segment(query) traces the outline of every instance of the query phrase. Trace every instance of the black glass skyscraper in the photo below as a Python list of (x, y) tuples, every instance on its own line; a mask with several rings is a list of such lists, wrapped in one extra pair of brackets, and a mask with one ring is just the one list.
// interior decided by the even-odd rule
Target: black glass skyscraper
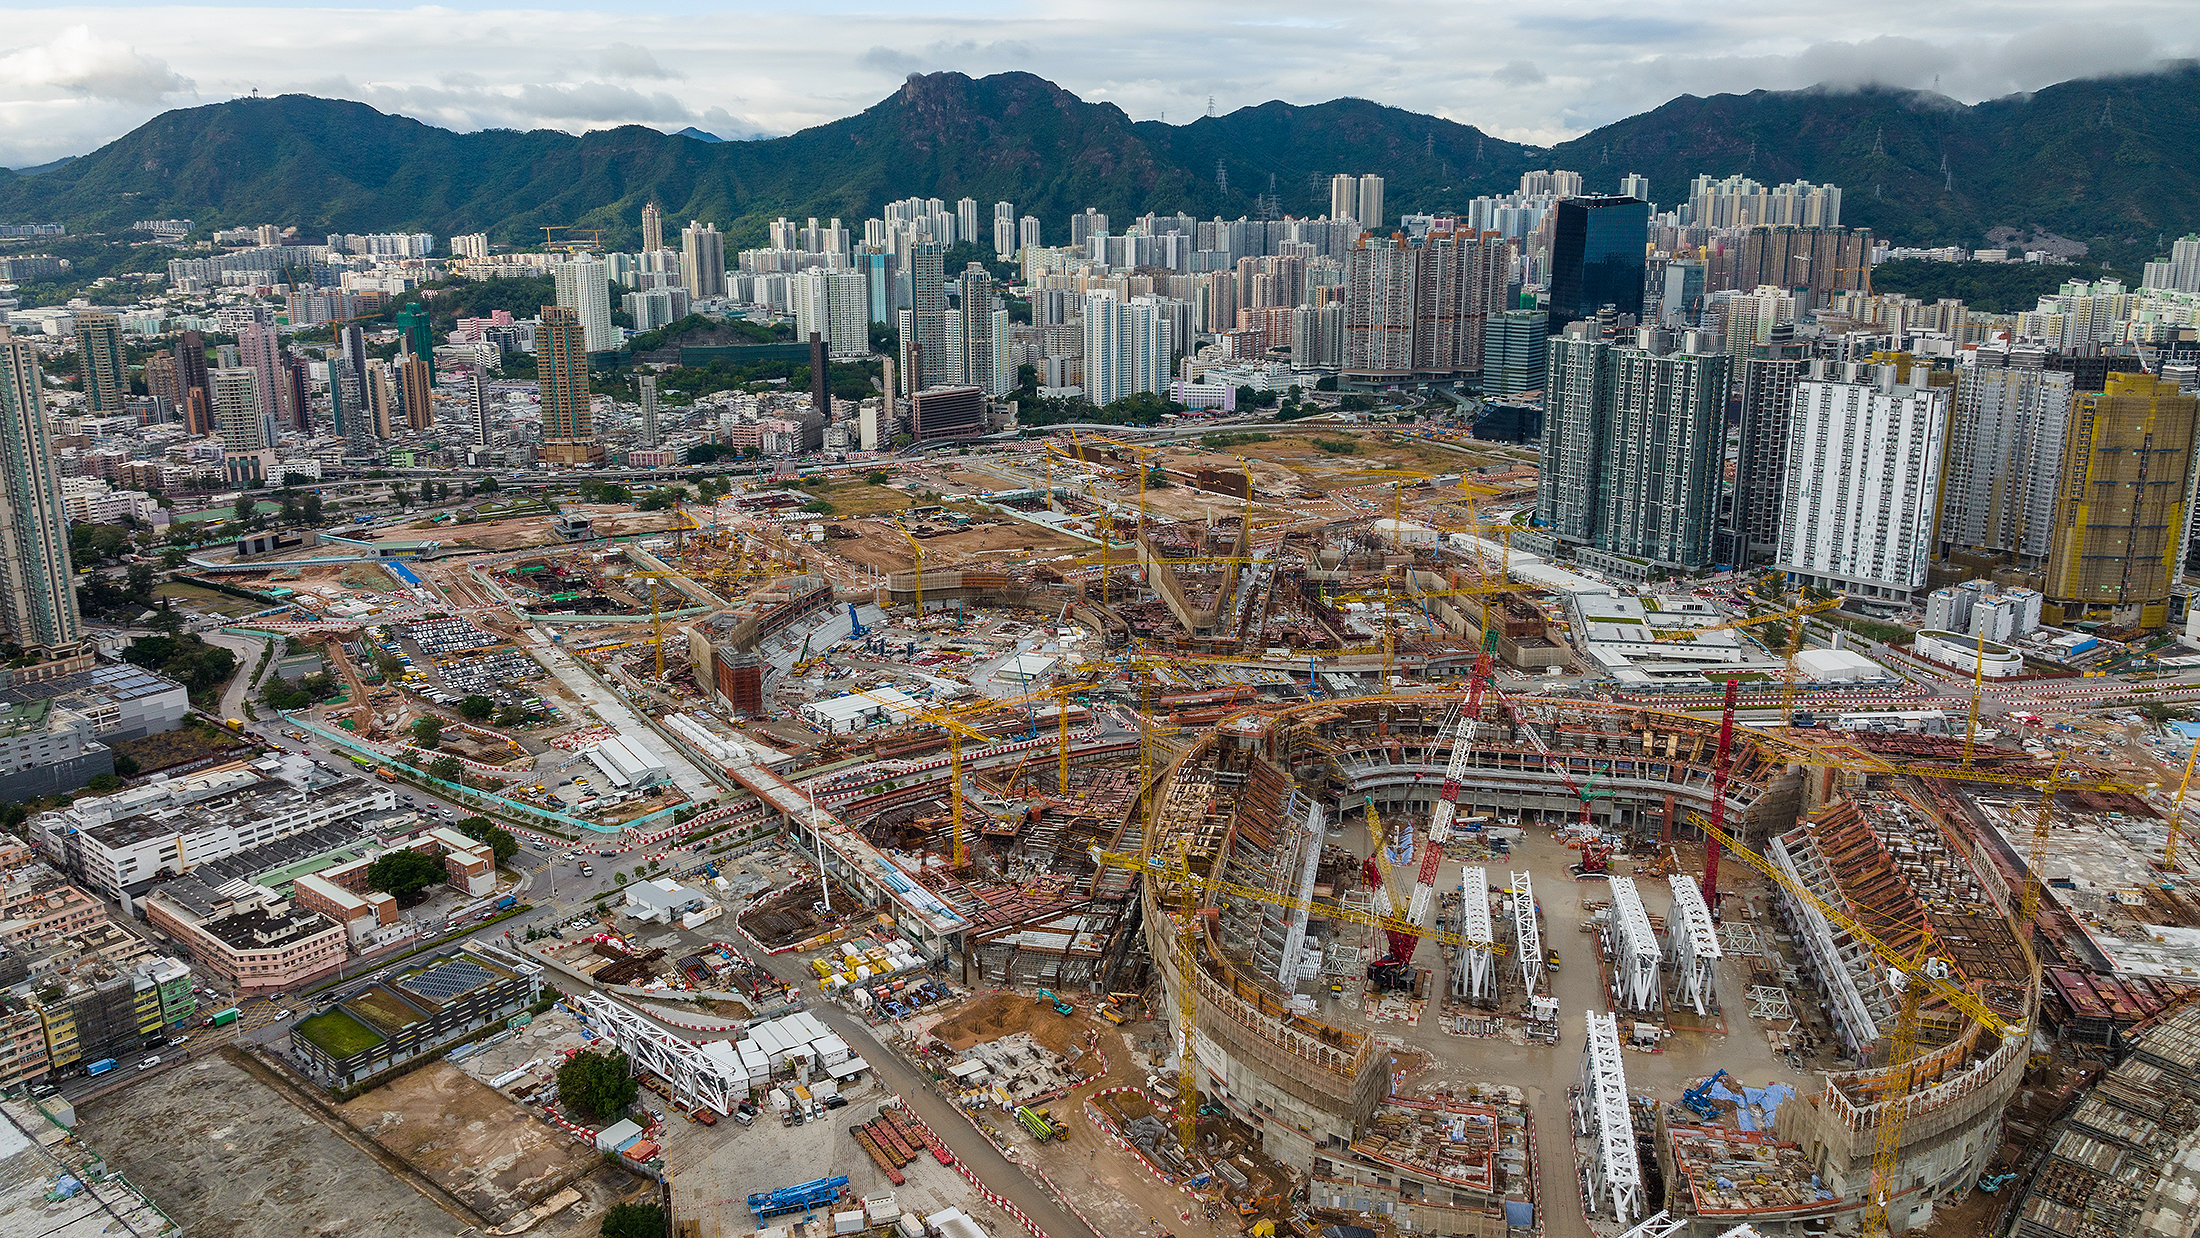
[(1549, 300), (1549, 332), (1555, 338), (1567, 323), (1594, 316), (1607, 303), (1622, 313), (1638, 317), (1642, 314), (1649, 204), (1633, 197), (1591, 197), (1564, 198), (1555, 205)]

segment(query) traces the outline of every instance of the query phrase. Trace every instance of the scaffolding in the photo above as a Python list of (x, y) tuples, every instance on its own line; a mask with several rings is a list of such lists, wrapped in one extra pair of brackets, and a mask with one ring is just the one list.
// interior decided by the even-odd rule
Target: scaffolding
[(1545, 954), (1541, 944), (1537, 910), (1530, 871), (1511, 872), (1509, 877), (1517, 958), (1525, 995), (1531, 998), (1537, 993), (1545, 968)]
[(674, 1101), (684, 1108), (707, 1106), (719, 1114), (730, 1116), (736, 1103), (749, 1095), (750, 1081), (729, 1041), (720, 1040), (700, 1047), (656, 1026), (636, 1011), (599, 993), (582, 993), (577, 1002), (596, 1022), (598, 1031), (615, 1042), (637, 1069), (655, 1072), (671, 1086)]
[(1461, 875), (1461, 915), (1458, 932), (1469, 944), (1458, 951), (1454, 976), (1454, 995), (1470, 1001), (1495, 1001), (1497, 978), (1493, 949), (1494, 937), (1488, 897), (1487, 872), (1482, 866), (1464, 868)]
[(1592, 1214), (1607, 1198), (1615, 1220), (1625, 1225), (1642, 1210), (1643, 1188), (1620, 1049), (1616, 1014), (1587, 1011), (1585, 1044), (1580, 1077), (1573, 1100), (1574, 1134), (1593, 1139), (1586, 1171), (1586, 1198)]
[(1632, 878), (1615, 876), (1608, 879), (1612, 897), (1605, 941), (1613, 975), (1614, 996), (1620, 1009), (1640, 1013), (1656, 1012), (1662, 1005), (1661, 976), (1662, 954), (1652, 925)]
[(1692, 877), (1678, 873), (1669, 876), (1674, 898), (1667, 924), (1666, 945), (1672, 957), (1674, 1003), (1687, 1003), (1700, 1017), (1717, 1008), (1716, 970), (1723, 953), (1722, 943), (1705, 902)]

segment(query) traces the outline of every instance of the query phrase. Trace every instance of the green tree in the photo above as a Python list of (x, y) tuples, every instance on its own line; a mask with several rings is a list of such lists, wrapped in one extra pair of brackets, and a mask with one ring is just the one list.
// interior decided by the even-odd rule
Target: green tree
[(440, 717), (433, 715), (425, 715), (415, 721), (411, 729), (416, 744), (423, 749), (436, 749), (440, 744), (444, 722)]
[(490, 718), (495, 711), (495, 703), (490, 697), (480, 694), (470, 694), (460, 701), (457, 708), (461, 715), (470, 721), (481, 722)]
[(249, 528), (255, 524), (257, 503), (251, 495), (239, 495), (234, 508), (235, 518), (239, 523)]
[(485, 476), (474, 482), (474, 488), (481, 493), (495, 493), (499, 491), (501, 485), (494, 476)]
[(385, 651), (375, 653), (373, 664), (378, 673), (385, 679), (394, 679), (401, 675), (404, 669), (402, 662), (398, 657)]
[(575, 1055), (558, 1069), (557, 1078), (559, 1097), (575, 1114), (592, 1122), (605, 1123), (621, 1118), (633, 1103), (638, 1092), (638, 1084), (631, 1074), (629, 1059), (623, 1051), (583, 1052)]
[(427, 771), (429, 775), (447, 782), (457, 782), (462, 778), (463, 770), (458, 758), (448, 755), (436, 757), (428, 766)]
[(87, 783), (87, 789), (95, 793), (103, 794), (117, 790), (122, 786), (121, 779), (112, 773), (103, 773), (93, 776)]
[[(183, 684), (192, 700), (202, 708), (213, 708), (216, 692), (236, 670), (236, 658), (229, 650), (210, 645), (195, 633), (140, 637), (124, 650), (124, 659), (142, 667), (157, 671)], [(180, 619), (164, 606), (163, 615), (167, 622), (180, 626)]]
[(498, 825), (488, 817), (476, 815), (462, 819), (456, 823), (457, 827), (469, 837), (491, 845), (497, 863), (504, 864), (517, 854), (519, 847), (516, 837), (508, 830)]
[(368, 884), (371, 889), (391, 894), (402, 902), (415, 899), (426, 888), (443, 880), (446, 873), (441, 852), (391, 851), (374, 861), (368, 869)]
[(657, 1203), (620, 1203), (612, 1206), (603, 1215), (600, 1232), (603, 1238), (662, 1238), (665, 1233), (665, 1218), (661, 1205)]

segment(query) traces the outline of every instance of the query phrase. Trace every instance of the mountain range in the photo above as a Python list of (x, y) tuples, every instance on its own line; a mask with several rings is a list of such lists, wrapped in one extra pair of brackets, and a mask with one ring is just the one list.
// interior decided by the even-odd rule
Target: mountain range
[(1031, 73), (913, 75), (892, 95), (858, 114), (776, 139), (732, 142), (629, 126), (574, 135), (555, 130), (454, 133), (352, 102), (297, 95), (242, 99), (166, 113), (95, 151), (30, 172), (0, 172), (0, 220), (65, 222), (78, 231), (119, 230), (136, 218), (182, 216), (203, 224), (296, 223), (303, 233), (416, 229), (443, 235), (486, 230), (501, 243), (538, 243), (543, 225), (600, 227), (613, 248), (638, 244), (640, 206), (655, 200), (671, 221), (714, 220), (739, 244), (757, 244), (773, 216), (865, 219), (895, 197), (928, 196), (1008, 201), (1045, 221), (1050, 240), (1087, 205), (1122, 221), (1148, 210), (1231, 216), (1259, 211), (1265, 194), (1285, 213), (1320, 214), (1334, 172), (1383, 174), (1390, 213), (1454, 209), (1475, 195), (1513, 189), (1522, 170), (1565, 167), (1584, 173), (1590, 191), (1612, 191), (1623, 173), (1644, 173), (1661, 204), (1681, 201), (1692, 176), (1743, 173), (1767, 185), (1797, 178), (1844, 187), (1843, 220), (1907, 244), (1973, 244), (2047, 234), (2088, 243), (2095, 258), (2136, 262), (2200, 225), (2200, 62), (2176, 62), (2146, 74), (2075, 81), (1971, 106), (1928, 92), (1873, 88), (1685, 96), (1551, 148), (1524, 147), (1459, 123), (1349, 97), (1311, 106), (1272, 102), (1178, 125), (1132, 120), (1113, 104), (1088, 102)]

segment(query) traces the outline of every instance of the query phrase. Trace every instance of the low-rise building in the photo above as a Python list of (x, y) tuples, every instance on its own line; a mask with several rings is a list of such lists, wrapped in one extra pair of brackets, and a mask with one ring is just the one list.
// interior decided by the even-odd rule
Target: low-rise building
[(239, 996), (280, 991), (317, 980), (338, 970), (348, 956), (349, 934), (344, 926), (316, 912), (297, 906), (265, 888), (234, 881), (216, 889), (188, 876), (162, 884), (141, 902), (149, 924), (184, 945), (201, 968)]
[(41, 853), (89, 889), (109, 899), (128, 900), (143, 894), (158, 879), (178, 876), (261, 845), (333, 825), (397, 811), (396, 792), (359, 779), (331, 777), (294, 758), (270, 758), (218, 767), (183, 777), (77, 801), (67, 808), (41, 814), (30, 821), (31, 840)]
[(348, 1086), (421, 1056), (441, 1051), (453, 1042), (485, 1028), (505, 1022), (531, 1005), (540, 995), (541, 969), (531, 963), (508, 967), (476, 952), (467, 951), (437, 957), (384, 983), (373, 984), (342, 999), (326, 1011), (292, 1025), (291, 1052), (307, 1073), (332, 1089)]
[(0, 945), (37, 947), (90, 928), (104, 919), (103, 905), (45, 865), (33, 864), (9, 871), (0, 880)]
[[(190, 1025), (196, 1013), (191, 968), (159, 953), (144, 939), (105, 920), (37, 947), (14, 947), (0, 953), (0, 1087), (11, 1072), (24, 1079), (68, 1070), (154, 1042)], [(31, 1045), (30, 1020), (36, 1021), (38, 1044)]]

